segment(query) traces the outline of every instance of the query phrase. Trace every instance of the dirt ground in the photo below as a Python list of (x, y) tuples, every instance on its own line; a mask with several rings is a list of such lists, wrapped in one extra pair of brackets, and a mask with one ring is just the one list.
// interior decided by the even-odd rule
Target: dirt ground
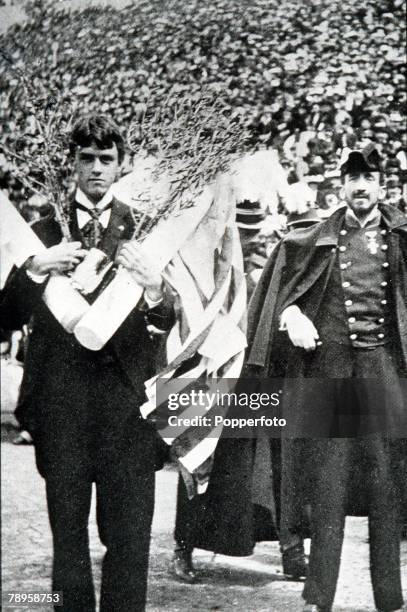
[[(168, 566), (172, 553), (172, 533), (174, 522), (177, 473), (172, 469), (165, 469), (157, 474), (157, 495), (152, 537), (147, 612), (227, 611), (256, 612), (300, 612), (303, 604), (301, 597), (302, 584), (285, 579), (281, 572), (279, 551), (276, 543), (264, 543), (257, 546), (253, 556), (246, 558), (225, 557), (198, 550), (193, 555), (200, 574), (200, 584), (188, 585), (178, 582), (168, 574)], [(50, 589), (51, 559), (51, 540), (46, 512), (43, 481), (36, 472), (32, 447), (17, 447), (10, 444), (7, 426), (3, 424), (2, 459), (2, 529), (3, 593), (11, 590)], [(336, 612), (373, 612), (374, 608), (370, 584), (367, 536), (367, 521), (363, 518), (349, 518), (347, 522), (341, 570), (334, 610)], [(98, 540), (93, 508), (90, 529), (91, 546), (97, 587), (100, 582), (100, 571), (103, 548)], [(404, 586), (407, 594), (407, 542), (403, 542), (402, 558)], [(51, 610), (45, 607), (36, 610)]]

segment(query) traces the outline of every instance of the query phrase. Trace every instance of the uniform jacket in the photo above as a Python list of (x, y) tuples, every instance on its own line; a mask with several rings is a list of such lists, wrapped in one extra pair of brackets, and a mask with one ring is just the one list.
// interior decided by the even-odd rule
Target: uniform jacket
[[(329, 219), (315, 226), (293, 232), (282, 240), (273, 253), (262, 275), (249, 307), (248, 351), (245, 375), (263, 377), (286, 376), (301, 378), (306, 375), (307, 353), (291, 345), (286, 332), (279, 332), (279, 318), (284, 309), (293, 304), (299, 304), (305, 315), (311, 319), (318, 331), (318, 314), (322, 305), (330, 276), (337, 257), (336, 249), (340, 231), (344, 221), (345, 207), (335, 212)], [(407, 218), (396, 209), (387, 205), (381, 205), (382, 219), (385, 228), (389, 231), (388, 254), (394, 327), (395, 351), (401, 376), (405, 375), (407, 360)], [(303, 501), (306, 502), (310, 492), (307, 488), (307, 460), (310, 466), (323, 464), (321, 458), (315, 455), (312, 440), (306, 445), (306, 457), (303, 453), (301, 441), (296, 445), (289, 440), (283, 440), (283, 469), (294, 490), (302, 490)], [(349, 487), (348, 504), (349, 513), (364, 514), (366, 510), (365, 494), (362, 486), (359, 492), (357, 484), (363, 482), (363, 472), (356, 474), (357, 465), (349, 464), (349, 469), (354, 470), (352, 481), (353, 485)], [(295, 409), (299, 411), (299, 419), (304, 415), (306, 406), (301, 406), (302, 396), (299, 392)], [(397, 450), (397, 465), (406, 460), (402, 451)], [(345, 370), (346, 363), (344, 361), (337, 366), (337, 371)], [(335, 473), (326, 473), (323, 477), (335, 479)], [(394, 446), (404, 445), (402, 440)], [(302, 386), (296, 385), (297, 392)], [(291, 367), (287, 374), (287, 364)]]
[[(303, 311), (313, 322), (318, 330), (318, 311), (324, 298), (325, 291), (336, 257), (336, 249), (340, 230), (344, 221), (345, 208), (341, 208), (323, 223), (289, 233), (277, 246), (267, 264), (249, 306), (247, 367), (264, 376), (283, 375), (291, 348), (288, 341), (286, 332), (278, 332), (279, 318), (285, 308), (300, 301), (304, 304)], [(394, 208), (383, 204), (380, 208), (385, 227), (389, 230), (389, 257), (392, 295), (395, 312), (396, 333), (400, 363), (403, 368), (407, 366), (407, 217)], [(298, 376), (301, 376), (301, 365), (299, 364)]]
[[(195, 546), (223, 554), (242, 556), (251, 554), (256, 541), (277, 539), (280, 508), (280, 483), (282, 464), (280, 440), (270, 440), (221, 439), (216, 450), (214, 465), (207, 492), (199, 497), (202, 507), (195, 533)], [(284, 376), (291, 349), (285, 332), (278, 332), (280, 313), (288, 306), (307, 294), (305, 314), (317, 322), (317, 315), (336, 255), (335, 250), (344, 215), (343, 208), (325, 222), (312, 227), (293, 232), (282, 240), (273, 252), (264, 270), (249, 306), (249, 322), (247, 360), (243, 376), (254, 377)], [(382, 209), (384, 221), (391, 231), (391, 247), (389, 255), (392, 267), (393, 289), (397, 309), (399, 337), (406, 349), (406, 297), (407, 219), (396, 210), (385, 205)], [(297, 479), (302, 480), (302, 471), (284, 451), (284, 459), (295, 471), (288, 476), (293, 483), (293, 490), (299, 490)], [(356, 500), (349, 507), (350, 514), (364, 512), (363, 503)], [(302, 515), (299, 519), (304, 535), (308, 535), (306, 522)], [(308, 500), (307, 490), (301, 494), (304, 507)], [(300, 376), (302, 364), (300, 360), (298, 376)]]

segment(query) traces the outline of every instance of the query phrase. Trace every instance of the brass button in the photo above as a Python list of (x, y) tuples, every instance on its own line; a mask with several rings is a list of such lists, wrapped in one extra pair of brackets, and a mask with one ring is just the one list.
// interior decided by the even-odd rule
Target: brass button
[(386, 268), (389, 267), (389, 263), (388, 262), (384, 262), (382, 265), (382, 267)]
[(388, 300), (385, 299), (381, 300), (381, 304), (384, 305), (388, 304), (387, 303), (387, 301)]
[(345, 301), (345, 306), (352, 306), (353, 302), (353, 301), (349, 299)]
[(348, 320), (348, 322), (352, 324), (356, 322), (356, 318), (354, 317), (349, 317)]
[(347, 231), (344, 229), (343, 228), (340, 232), (340, 235), (344, 236), (347, 235)]
[(387, 281), (383, 281), (382, 283), (381, 281), (381, 286), (384, 287), (386, 287), (388, 285)]
[(346, 246), (343, 245), (339, 247), (339, 251), (344, 252), (346, 251)]
[(344, 270), (349, 266), (345, 263), (341, 263), (343, 264), (340, 264), (340, 268), (343, 270)]
[(388, 245), (382, 245), (381, 248), (381, 250), (386, 251), (388, 249)]
[(343, 288), (347, 288), (350, 287), (351, 283), (348, 281), (346, 281), (342, 283)]
[(383, 324), (385, 321), (385, 319), (383, 318), (379, 318), (379, 323)]
[(379, 333), (378, 336), (379, 339), (383, 339), (385, 337), (384, 333)]
[(358, 336), (357, 335), (356, 333), (352, 333), (354, 334), (350, 334), (349, 338), (352, 340), (356, 340)]

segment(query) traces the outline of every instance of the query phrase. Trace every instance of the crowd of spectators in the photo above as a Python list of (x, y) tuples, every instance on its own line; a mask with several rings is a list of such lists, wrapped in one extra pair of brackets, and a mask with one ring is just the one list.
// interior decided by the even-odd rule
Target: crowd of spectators
[[(339, 179), (336, 171), (339, 149), (367, 138), (377, 142), (385, 160), (388, 196), (398, 206), (405, 209), (407, 162), (404, 114), (406, 101), (405, 50), (405, 9), (403, 0), (366, 0), (362, 4), (349, 0), (311, 0), (299, 3), (295, 0), (180, 0), (139, 0), (120, 11), (104, 6), (71, 11), (46, 0), (35, 0), (27, 6), (28, 20), (11, 27), (1, 38), (0, 45), (8, 57), (0, 63), (1, 140), (11, 149), (31, 129), (26, 107), (18, 101), (18, 71), (24, 71), (34, 83), (37, 79), (51, 91), (75, 96), (78, 109), (109, 112), (125, 130), (133, 118), (135, 105), (145, 101), (152, 105), (163, 103), (170, 91), (187, 92), (194, 96), (206, 87), (223, 96), (232, 113), (243, 115), (251, 130), (250, 148), (276, 148), (291, 184), (303, 180), (318, 192), (318, 203), (322, 208), (334, 205), (338, 197)], [(7, 189), (12, 199), (20, 206), (31, 195), (15, 177), (6, 156), (0, 154), (0, 189)]]

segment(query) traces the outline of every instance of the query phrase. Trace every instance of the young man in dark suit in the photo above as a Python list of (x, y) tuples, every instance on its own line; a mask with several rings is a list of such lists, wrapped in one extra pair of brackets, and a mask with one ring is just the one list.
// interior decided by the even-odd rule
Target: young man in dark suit
[[(54, 545), (53, 590), (63, 592), (63, 606), (55, 609), (68, 612), (91, 612), (96, 609), (88, 539), (88, 521), (91, 501), (92, 483), (96, 484), (98, 529), (106, 551), (103, 561), (100, 609), (104, 612), (137, 612), (145, 609), (150, 534), (154, 503), (154, 472), (159, 462), (159, 444), (153, 427), (141, 418), (138, 407), (145, 400), (143, 382), (155, 374), (160, 344), (148, 333), (147, 326), (151, 324), (162, 330), (168, 329), (173, 323), (172, 304), (164, 292), (161, 276), (154, 264), (135, 243), (125, 243), (132, 237), (134, 222), (129, 208), (111, 196), (110, 188), (118, 176), (124, 153), (124, 143), (118, 128), (109, 117), (100, 114), (80, 117), (73, 128), (70, 143), (77, 179), (77, 189), (70, 208), (69, 224), (72, 242), (63, 242), (61, 229), (55, 219), (42, 220), (33, 227), (48, 249), (29, 259), (22, 268), (13, 271), (2, 294), (1, 309), (9, 328), (18, 328), (30, 318), (32, 326), (17, 416), (21, 424), (33, 437), (38, 470), (45, 480), (48, 510)], [(72, 334), (67, 333), (47, 308), (41, 297), (50, 274), (72, 272), (93, 246), (101, 249), (110, 259), (123, 265), (144, 288), (144, 300), (132, 312), (107, 344), (99, 351), (93, 352), (82, 347)], [(99, 295), (96, 290), (85, 297), (91, 302)]]

